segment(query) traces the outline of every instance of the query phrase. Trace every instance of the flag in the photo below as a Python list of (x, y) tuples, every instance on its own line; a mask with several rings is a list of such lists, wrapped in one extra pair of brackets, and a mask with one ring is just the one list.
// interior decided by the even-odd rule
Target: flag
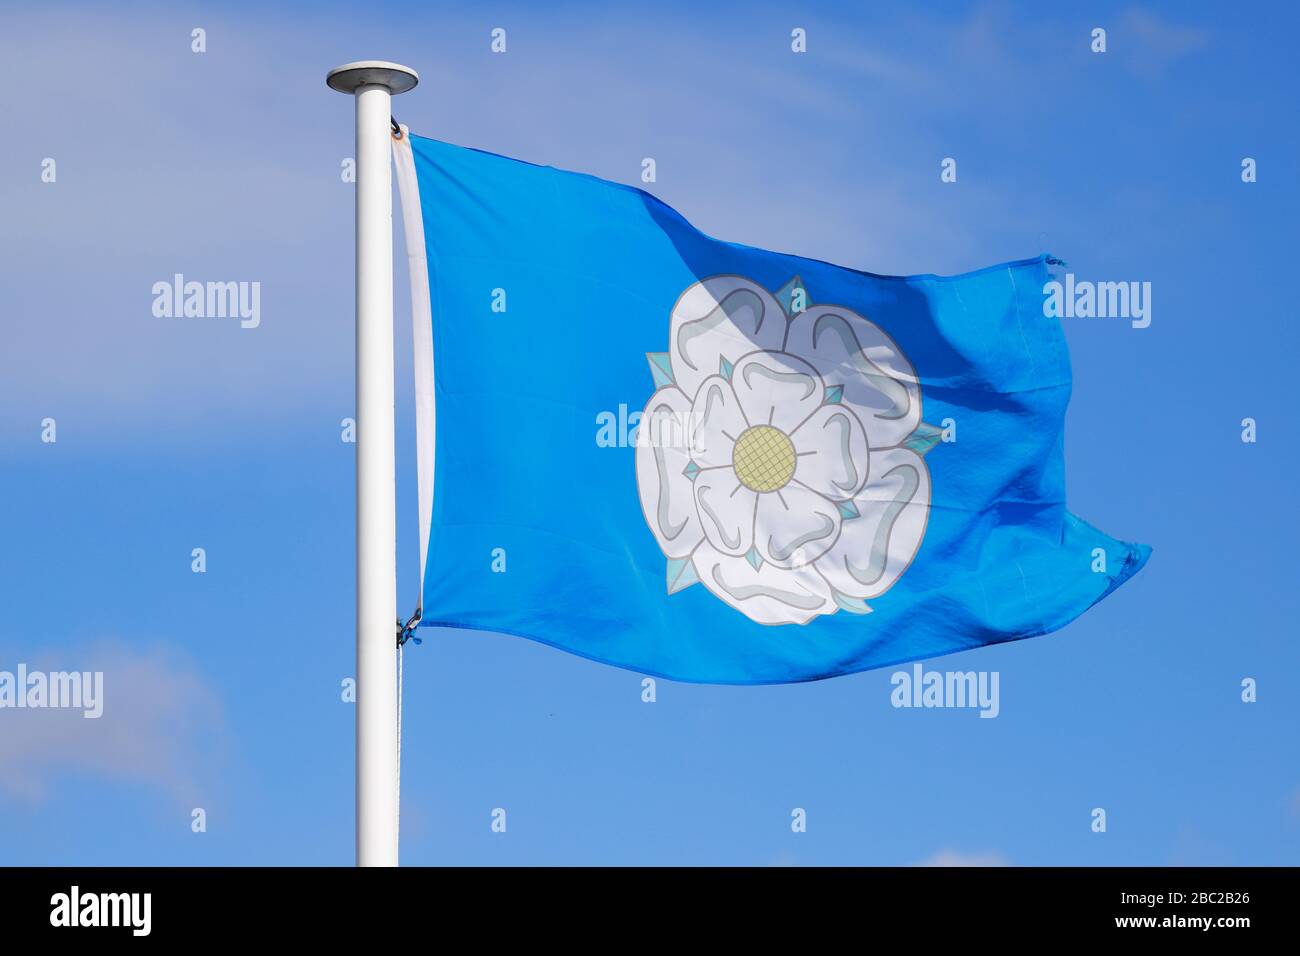
[(641, 673), (692, 682), (751, 684), (813, 680), (1048, 633), (1068, 623), (1140, 570), (1150, 549), (1109, 537), (1065, 509), (1063, 427), (1072, 378), (1062, 329), (1043, 309), (1043, 288), (1056, 261), (1043, 255), (956, 276), (882, 276), (709, 238), (661, 201), (639, 189), (403, 133), (394, 141), (413, 299), (422, 566), (422, 624), (513, 634)]

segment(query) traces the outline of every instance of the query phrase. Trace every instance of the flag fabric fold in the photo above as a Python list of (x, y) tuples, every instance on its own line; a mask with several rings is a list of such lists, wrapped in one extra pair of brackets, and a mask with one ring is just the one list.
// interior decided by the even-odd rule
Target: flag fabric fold
[(657, 199), (635, 188), (403, 133), (394, 143), (414, 301), (423, 625), (478, 629), (521, 636), (602, 662), (683, 681), (742, 684), (813, 680), (1047, 633), (1061, 628), (1140, 570), (1151, 549), (1109, 537), (1066, 510), (1063, 424), (1072, 381), (1059, 321), (1044, 315), (1042, 291), (1054, 260), (1044, 255), (956, 276), (887, 277), (712, 239)]

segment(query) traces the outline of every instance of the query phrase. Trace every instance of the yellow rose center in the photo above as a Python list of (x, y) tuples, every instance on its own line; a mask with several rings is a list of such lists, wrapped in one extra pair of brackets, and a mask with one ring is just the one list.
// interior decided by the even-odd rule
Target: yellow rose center
[(783, 431), (768, 425), (760, 425), (749, 428), (738, 437), (733, 450), (733, 466), (740, 481), (747, 487), (758, 492), (770, 492), (778, 490), (788, 484), (794, 474), (796, 465), (796, 454), (792, 442)]

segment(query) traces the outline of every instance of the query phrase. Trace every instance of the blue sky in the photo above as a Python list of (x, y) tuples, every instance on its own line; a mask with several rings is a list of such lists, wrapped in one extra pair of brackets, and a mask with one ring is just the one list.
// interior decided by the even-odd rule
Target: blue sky
[[(715, 688), (659, 682), (657, 703), (640, 702), (640, 677), (514, 638), (470, 632), (432, 632), (406, 656), (402, 843), (405, 863), (898, 864), (971, 860), (1015, 864), (1294, 864), (1300, 860), (1298, 747), (1294, 360), (1300, 341), (1287, 293), (1297, 210), (1295, 15), (1288, 6), (1091, 4), (1088, 11), (1019, 4), (646, 6), (378, 4), (364, 24), (353, 6), (48, 4), (8, 13), (0, 47), (10, 73), (42, 79), (0, 106), (8, 147), (0, 153), (0, 305), (7, 337), (0, 355), (1, 665), (105, 670), (107, 702), (101, 721), (0, 710), (0, 864), (344, 864), (352, 861), (352, 705), (340, 701), (340, 681), (353, 674), (353, 455), (338, 426), (352, 411), (352, 187), (338, 173), (353, 149), (351, 105), (322, 82), (329, 67), (366, 56), (398, 60), (421, 71), (421, 87), (395, 101), (397, 116), (425, 135), (637, 184), (643, 156), (657, 159), (655, 192), (708, 234), (884, 273), (958, 272), (1051, 250), (1081, 278), (1152, 282), (1153, 323), (1064, 319), (1075, 375), (1066, 454), (1071, 509), (1112, 534), (1155, 546), (1153, 560), (1133, 582), (1058, 634), (934, 661), (927, 667), (1000, 671), (1001, 714), (891, 708), (889, 669), (807, 685)], [(150, 286), (175, 274), (262, 282), (262, 325), (155, 319)], [(400, 606), (413, 601), (417, 565), (411, 380), (404, 272), (397, 273)], [(489, 53), (491, 28), (507, 29), (508, 53)], [(957, 158), (958, 182), (939, 182), (942, 158)], [(807, 29), (808, 53), (790, 53), (792, 28)], [(190, 573), (193, 547), (207, 549), (208, 573)], [(808, 832), (790, 832), (791, 808), (807, 809)], [(1091, 808), (1107, 809), (1107, 833), (1090, 832)], [(492, 808), (507, 808), (508, 832), (490, 832)], [(1107, 53), (1088, 51), (1095, 26), (1107, 29)], [(1258, 183), (1241, 182), (1242, 158), (1258, 160)], [(190, 832), (191, 808), (207, 810), (207, 833)], [(1239, 700), (1244, 677), (1258, 680), (1258, 703)], [(1240, 441), (1242, 418), (1258, 420), (1258, 442)], [(207, 30), (207, 53), (190, 52), (193, 28)], [(57, 443), (39, 440), (45, 417), (57, 419)], [(57, 160), (57, 182), (40, 181), (44, 158)]]

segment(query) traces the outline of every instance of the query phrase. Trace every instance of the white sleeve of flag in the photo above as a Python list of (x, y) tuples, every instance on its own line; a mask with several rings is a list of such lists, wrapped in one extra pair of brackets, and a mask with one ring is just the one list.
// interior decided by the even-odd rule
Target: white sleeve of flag
[(408, 128), (402, 124), (400, 138), (393, 137), (393, 149), (411, 289), (416, 415), (420, 545), (419, 609), (423, 610), (423, 590), (430, 532), (435, 460), (435, 392), (430, 288), (418, 183)]

